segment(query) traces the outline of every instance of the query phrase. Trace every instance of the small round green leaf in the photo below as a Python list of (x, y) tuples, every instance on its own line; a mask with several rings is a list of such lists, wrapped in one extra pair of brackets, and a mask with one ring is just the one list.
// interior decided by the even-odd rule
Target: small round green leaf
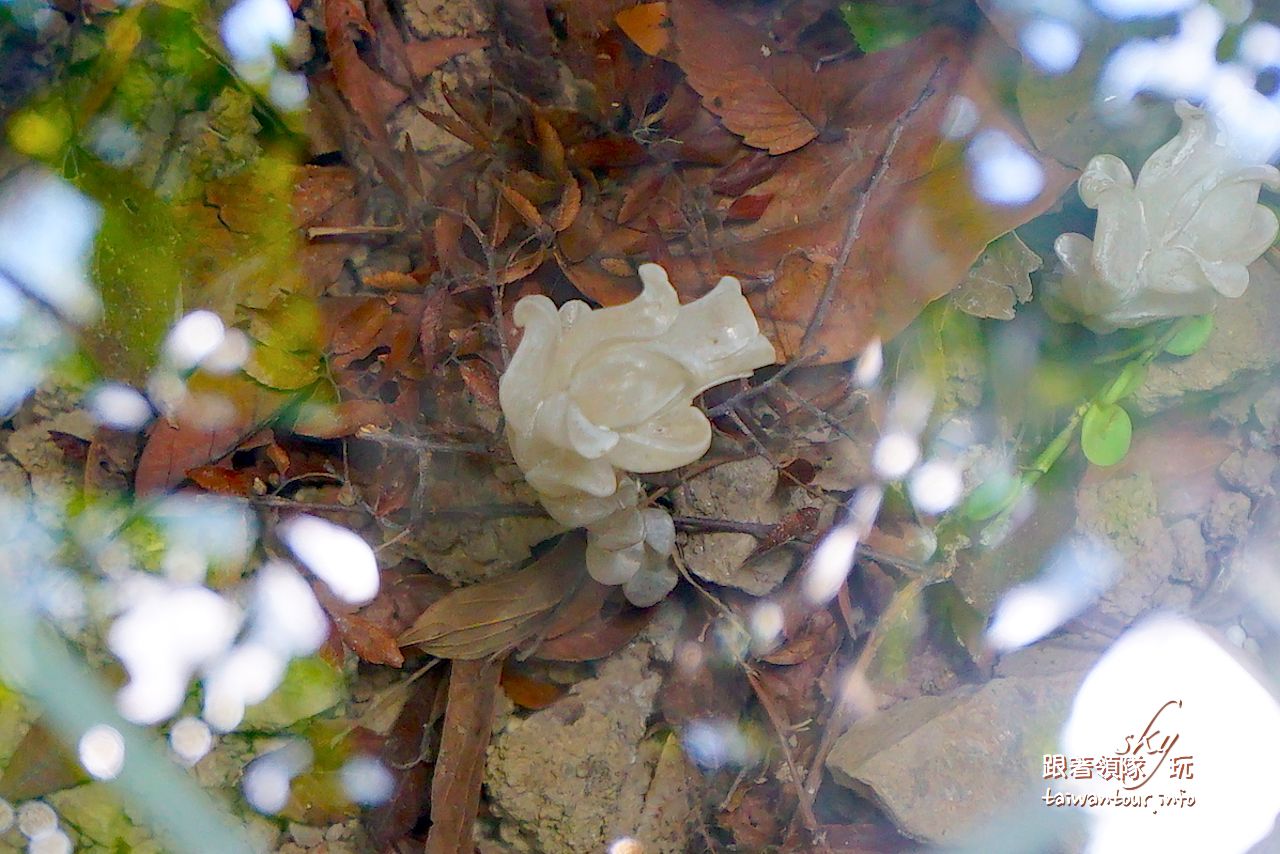
[(962, 515), (969, 520), (977, 522), (991, 518), (1012, 504), (1021, 492), (1021, 478), (1005, 473), (998, 473), (980, 484), (967, 498), (962, 508)]
[(1095, 403), (1086, 413), (1083, 420), (1081, 436), (1081, 445), (1087, 460), (1098, 466), (1110, 466), (1124, 458), (1130, 447), (1132, 435), (1132, 422), (1127, 412), (1120, 405)]
[(1170, 340), (1165, 349), (1168, 353), (1178, 356), (1189, 356), (1201, 349), (1207, 342), (1213, 329), (1214, 323), (1212, 315), (1203, 315), (1190, 319), (1174, 337)]
[(1104, 404), (1114, 404), (1135, 392), (1142, 384), (1145, 379), (1147, 371), (1146, 365), (1140, 362), (1131, 362), (1123, 369), (1103, 394), (1101, 399)]

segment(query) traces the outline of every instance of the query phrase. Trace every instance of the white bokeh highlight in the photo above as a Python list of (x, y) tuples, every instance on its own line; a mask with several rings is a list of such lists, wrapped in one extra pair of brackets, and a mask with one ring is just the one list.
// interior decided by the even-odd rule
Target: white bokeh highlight
[(118, 776), (123, 768), (125, 760), (125, 743), (122, 735), (117, 729), (105, 724), (99, 724), (86, 731), (79, 741), (77, 749), (79, 761), (86, 771), (95, 778), (102, 780), (111, 780)]
[(974, 191), (982, 200), (997, 206), (1016, 206), (1031, 203), (1045, 188), (1045, 174), (1036, 159), (1003, 131), (987, 129), (978, 133), (971, 142), (967, 151)]
[(288, 520), (279, 527), (281, 537), (301, 563), (327, 585), (334, 594), (344, 601), (353, 604), (365, 604), (378, 595), (379, 577), (375, 555), (367, 543), (354, 532), (328, 521), (307, 515), (301, 515)]
[[(1091, 808), (1086, 811), (1090, 824), (1089, 854), (1113, 854), (1136, 851), (1178, 851), (1229, 854), (1248, 851), (1271, 831), (1280, 803), (1280, 789), (1274, 784), (1274, 769), (1280, 759), (1280, 745), (1272, 736), (1280, 727), (1280, 705), (1237, 656), (1197, 624), (1180, 617), (1159, 614), (1128, 630), (1100, 659), (1081, 685), (1062, 735), (1062, 751), (1069, 756), (1114, 756), (1126, 747), (1125, 735), (1140, 741), (1146, 725), (1159, 709), (1158, 735), (1143, 745), (1159, 748), (1167, 744), (1171, 752), (1138, 794), (1185, 793), (1196, 800), (1191, 808), (1160, 807), (1157, 799), (1150, 805), (1160, 813), (1128, 808)], [(1112, 795), (1117, 782), (1066, 780), (1074, 792)], [(1175, 757), (1191, 757), (1194, 777), (1173, 780), (1168, 770)]]

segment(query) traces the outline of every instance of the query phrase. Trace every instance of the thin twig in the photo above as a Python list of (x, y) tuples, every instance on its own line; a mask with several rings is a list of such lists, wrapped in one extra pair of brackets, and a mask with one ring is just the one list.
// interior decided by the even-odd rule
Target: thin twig
[[(701, 533), (740, 533), (749, 535), (761, 540), (767, 539), (777, 528), (777, 524), (753, 522), (692, 516), (674, 516), (673, 520), (676, 528), (685, 531)], [(919, 575), (926, 570), (925, 565), (912, 559), (896, 555), (859, 543), (856, 552), (859, 557), (870, 559), (902, 570), (904, 575)], [(806, 536), (795, 537), (796, 542), (811, 543), (814, 538)]]
[(331, 237), (362, 237), (404, 234), (406, 228), (401, 224), (383, 226), (369, 224), (371, 225), (339, 226), (316, 226), (306, 229), (306, 235), (308, 239), (315, 239)]
[(776, 383), (780, 382), (787, 376), (795, 370), (810, 364), (820, 357), (821, 351), (813, 355), (795, 359), (783, 366), (780, 370), (763, 382), (735, 394), (726, 400), (706, 411), (708, 418), (714, 419), (727, 414), (749, 400), (763, 393)]
[(765, 711), (774, 730), (792, 781), (797, 793), (799, 815), (813, 842), (820, 851), (831, 852), (814, 811), (814, 796), (802, 778), (788, 742), (789, 724), (782, 710), (778, 709), (774, 701), (753, 667), (744, 664), (743, 668), (748, 681)]
[(799, 351), (802, 355), (807, 352), (821, 326), (837, 290), (837, 286), (850, 257), (853, 247), (859, 238), (861, 225), (871, 197), (877, 186), (888, 172), (891, 158), (900, 140), (908, 121), (934, 92), (933, 83), (947, 62), (945, 58), (940, 61), (916, 99), (896, 120), (888, 141), (866, 186), (855, 207), (844, 236), (837, 259), (830, 272), (822, 294), (800, 343)]
[(887, 632), (887, 627), (894, 625), (906, 610), (918, 602), (920, 593), (928, 581), (922, 577), (916, 577), (897, 591), (871, 631), (848, 677), (844, 679), (825, 727), (822, 738), (807, 777), (804, 788), (811, 797), (815, 795), (822, 781), (822, 769), (836, 739), (844, 733), (853, 722), (853, 717), (858, 708), (858, 689), (868, 685), (866, 675)]
[(865, 441), (853, 434), (841, 424), (840, 420), (836, 418), (826, 411), (801, 395), (789, 386), (784, 384), (780, 387), (784, 393), (808, 412), (845, 438), (855, 441)]
[[(418, 517), (448, 519), (526, 517), (546, 516), (546, 511), (539, 506), (533, 505), (496, 503), (485, 505), (467, 505), (438, 509), (421, 509), (414, 511)], [(376, 513), (370, 508), (361, 504), (347, 505), (341, 504), (297, 501), (277, 496), (251, 496), (243, 497), (247, 503), (256, 506), (275, 507), (322, 512), (340, 512), (363, 513), (376, 517)]]
[(497, 450), (490, 446), (478, 443), (459, 443), (445, 442), (395, 434), (375, 428), (363, 427), (355, 433), (355, 438), (370, 441), (384, 445), (422, 452), (437, 453), (472, 454), (493, 454)]

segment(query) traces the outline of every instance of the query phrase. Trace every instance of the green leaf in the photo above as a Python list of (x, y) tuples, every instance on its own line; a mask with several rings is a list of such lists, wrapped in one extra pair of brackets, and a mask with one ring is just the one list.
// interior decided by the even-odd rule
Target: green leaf
[(1132, 394), (1140, 388), (1146, 377), (1147, 369), (1146, 365), (1140, 362), (1130, 362), (1120, 373), (1102, 395), (1101, 402), (1108, 405), (1116, 403)]
[(1012, 504), (1021, 492), (1021, 479), (1010, 474), (1001, 472), (982, 482), (968, 497), (961, 508), (962, 515), (969, 520), (977, 522), (991, 518)]
[(925, 9), (907, 9), (895, 6), (885, 6), (869, 3), (846, 2), (839, 7), (840, 14), (861, 49), (866, 53), (874, 53), (906, 43), (929, 28), (932, 20)]
[(922, 600), (922, 588), (913, 582), (897, 591), (882, 615), (880, 624), (875, 628), (881, 635), (879, 648), (875, 652), (870, 670), (873, 676), (883, 678), (899, 678), (903, 675), (917, 648), (927, 626)]
[(1202, 315), (1186, 321), (1180, 330), (1165, 347), (1166, 352), (1178, 356), (1189, 356), (1200, 350), (1207, 342), (1213, 330), (1214, 322), (1212, 315)]
[(1103, 467), (1112, 465), (1124, 458), (1130, 447), (1132, 435), (1132, 422), (1127, 412), (1115, 403), (1108, 404), (1094, 403), (1086, 413), (1083, 419), (1081, 438), (1081, 445), (1087, 459), (1094, 464)]
[(312, 717), (334, 706), (345, 697), (345, 683), (341, 672), (317, 657), (292, 660), (282, 682), (267, 699), (247, 711), (240, 728), (273, 731), (283, 729), (301, 720)]

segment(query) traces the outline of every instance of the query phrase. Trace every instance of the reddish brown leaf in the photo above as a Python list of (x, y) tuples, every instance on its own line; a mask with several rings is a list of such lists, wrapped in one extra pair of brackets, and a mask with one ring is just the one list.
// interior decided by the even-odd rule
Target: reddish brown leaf
[(348, 355), (353, 359), (366, 357), (379, 343), (379, 335), (393, 312), (389, 304), (382, 298), (327, 300), (325, 306), (334, 305), (338, 313), (329, 327), (328, 341), (330, 352), (339, 355)]
[(187, 477), (187, 471), (211, 461), (216, 461), (232, 451), (250, 428), (244, 421), (213, 429), (203, 428), (196, 425), (175, 425), (163, 419), (157, 421), (141, 455), (135, 477), (135, 490), (141, 495), (162, 491), (179, 483)]
[(505, 667), (501, 677), (501, 684), (504, 692), (511, 701), (524, 708), (534, 710), (542, 709), (552, 704), (566, 693), (566, 687), (534, 679)]
[(62, 743), (38, 720), (28, 730), (16, 747), (0, 779), (0, 796), (12, 802), (18, 802), (41, 797), (87, 781), (89, 776)]
[(574, 595), (559, 611), (544, 633), (545, 638), (556, 638), (581, 626), (599, 615), (611, 590), (617, 589), (604, 586), (588, 576), (582, 583)]
[(541, 112), (535, 112), (533, 116), (535, 131), (537, 135), (539, 154), (544, 174), (551, 175), (558, 179), (574, 183), (566, 166), (564, 145), (554, 126)]
[(581, 209), (582, 203), (582, 194), (581, 187), (575, 179), (569, 177), (564, 187), (560, 202), (550, 216), (549, 223), (556, 233), (564, 231), (573, 223)]
[(515, 259), (502, 270), (498, 277), (498, 281), (503, 284), (511, 284), (519, 281), (530, 275), (538, 269), (546, 259), (546, 250), (538, 249), (522, 257)]
[(221, 459), (238, 447), (243, 439), (258, 431), (259, 426), (268, 422), (291, 400), (291, 396), (266, 389), (244, 376), (212, 377), (197, 373), (188, 382), (189, 397), (179, 410), (174, 421), (162, 418), (156, 420), (139, 459), (135, 479), (135, 489), (140, 495), (168, 489), (185, 479), (189, 470)]
[(488, 41), (480, 38), (462, 37), (447, 37), (424, 41), (412, 42), (406, 46), (405, 50), (410, 62), (413, 74), (420, 79), (426, 77), (450, 59), (467, 52), (481, 49), (488, 46)]
[(676, 29), (677, 61), (686, 74), (689, 83), (702, 97), (704, 106), (749, 145), (776, 155), (799, 149), (817, 137), (827, 118), (818, 79), (804, 59), (792, 54), (769, 54), (770, 49), (754, 31), (708, 0), (682, 0), (670, 9)]
[(409, 833), (428, 808), (428, 789), (431, 778), (431, 765), (424, 761), (424, 746), (432, 729), (444, 686), (440, 667), (425, 674), (419, 682), (411, 686), (405, 703), (391, 728), (379, 753), (382, 764), (390, 770), (395, 780), (395, 787), (390, 798), (370, 812), (368, 825), (372, 836), (379, 844), (379, 850), (388, 849), (392, 843)]
[(638, 5), (617, 13), (615, 20), (621, 30), (643, 51), (651, 56), (660, 56), (669, 48), (671, 41), (671, 33), (666, 2), (653, 2)]
[(490, 659), (477, 661), (456, 661), (452, 663), (440, 751), (431, 785), (432, 823), (425, 848), (426, 854), (457, 854), (472, 848), (472, 830), (479, 804), (486, 752), (490, 737), (501, 669), (500, 661)]
[(545, 223), (536, 206), (520, 192), (505, 183), (498, 182), (497, 186), (503, 197), (527, 224), (536, 229), (545, 228)]
[(578, 168), (598, 168), (623, 169), (644, 163), (648, 158), (647, 152), (637, 141), (629, 137), (602, 137), (570, 146), (567, 152), (569, 161)]
[[(1003, 115), (990, 93), (992, 85), (969, 61), (981, 48), (940, 29), (901, 47), (826, 65), (809, 75), (806, 91), (824, 99), (832, 133), (778, 158), (775, 173), (752, 188), (752, 194), (774, 196), (757, 221), (730, 225), (710, 237), (716, 268), (706, 269), (706, 253), (677, 234), (663, 237), (674, 248), (668, 272), (685, 301), (704, 294), (717, 273), (742, 277), (750, 303), (783, 360), (802, 354), (832, 364), (858, 355), (874, 335), (886, 341), (902, 330), (927, 303), (955, 287), (990, 240), (1046, 210), (1070, 183), (1075, 174), (1048, 158), (1036, 157), (1044, 177), (1042, 192), (1024, 205), (995, 205), (982, 200), (975, 189), (978, 177), (963, 143), (947, 143), (939, 137), (948, 103), (961, 93), (976, 105), (983, 131), (999, 132), (1034, 156), (1018, 127)], [(605, 248), (621, 237), (630, 242), (636, 222), (623, 229), (600, 223), (592, 233), (585, 212), (559, 242), (565, 256), (584, 250), (585, 263), (567, 265), (566, 273), (577, 288), (606, 306), (634, 296), (634, 286), (604, 272), (598, 259), (620, 254)], [(703, 0), (672, 7), (679, 42), (681, 16), (707, 5)], [(755, 50), (761, 39), (737, 24), (720, 35), (736, 32)], [(689, 27), (718, 30), (697, 18)], [(631, 244), (630, 256), (646, 243), (643, 237)]]
[(449, 344), (449, 339), (445, 333), (446, 319), (446, 309), (449, 298), (448, 290), (439, 286), (428, 293), (421, 316), (418, 336), (424, 364), (429, 367), (434, 367)]
[(195, 484), (212, 493), (235, 497), (245, 497), (253, 494), (255, 481), (260, 479), (251, 471), (231, 469), (213, 465), (198, 466), (188, 471), (187, 475)]
[(87, 461), (90, 444), (88, 440), (72, 434), (56, 430), (50, 430), (48, 434), (51, 442), (62, 454), (66, 462), (74, 464), (82, 464)]
[(339, 91), (369, 137), (370, 143), (369, 152), (379, 169), (380, 174), (398, 190), (406, 190), (399, 177), (398, 161), (386, 124), (389, 113), (404, 97), (400, 89), (372, 69), (360, 55), (356, 44), (375, 41), (375, 34), (361, 0), (326, 0), (323, 4), (326, 43)]
[(475, 398), (480, 403), (491, 408), (499, 408), (498, 385), (498, 380), (492, 368), (485, 362), (473, 358), (459, 363), (459, 371), (468, 390)]
[(411, 275), (396, 271), (383, 271), (362, 276), (363, 285), (380, 290), (395, 291), (405, 291), (416, 292), (421, 290), (422, 284)]
[(597, 660), (608, 657), (634, 639), (651, 620), (656, 612), (655, 608), (637, 609), (629, 608), (609, 618), (603, 618), (598, 612), (572, 629), (542, 643), (535, 649), (534, 657), (544, 660), (573, 662)]
[(783, 161), (773, 157), (762, 151), (752, 151), (721, 171), (710, 184), (712, 190), (730, 197), (737, 197), (774, 174)]
[(398, 647), (395, 636), (381, 626), (359, 615), (338, 613), (330, 613), (344, 644), (363, 660), (373, 664), (381, 664), (393, 667), (403, 666), (404, 658)]
[(763, 215), (773, 198), (772, 194), (766, 195), (745, 195), (736, 199), (725, 212), (725, 219), (732, 221), (756, 221)]

